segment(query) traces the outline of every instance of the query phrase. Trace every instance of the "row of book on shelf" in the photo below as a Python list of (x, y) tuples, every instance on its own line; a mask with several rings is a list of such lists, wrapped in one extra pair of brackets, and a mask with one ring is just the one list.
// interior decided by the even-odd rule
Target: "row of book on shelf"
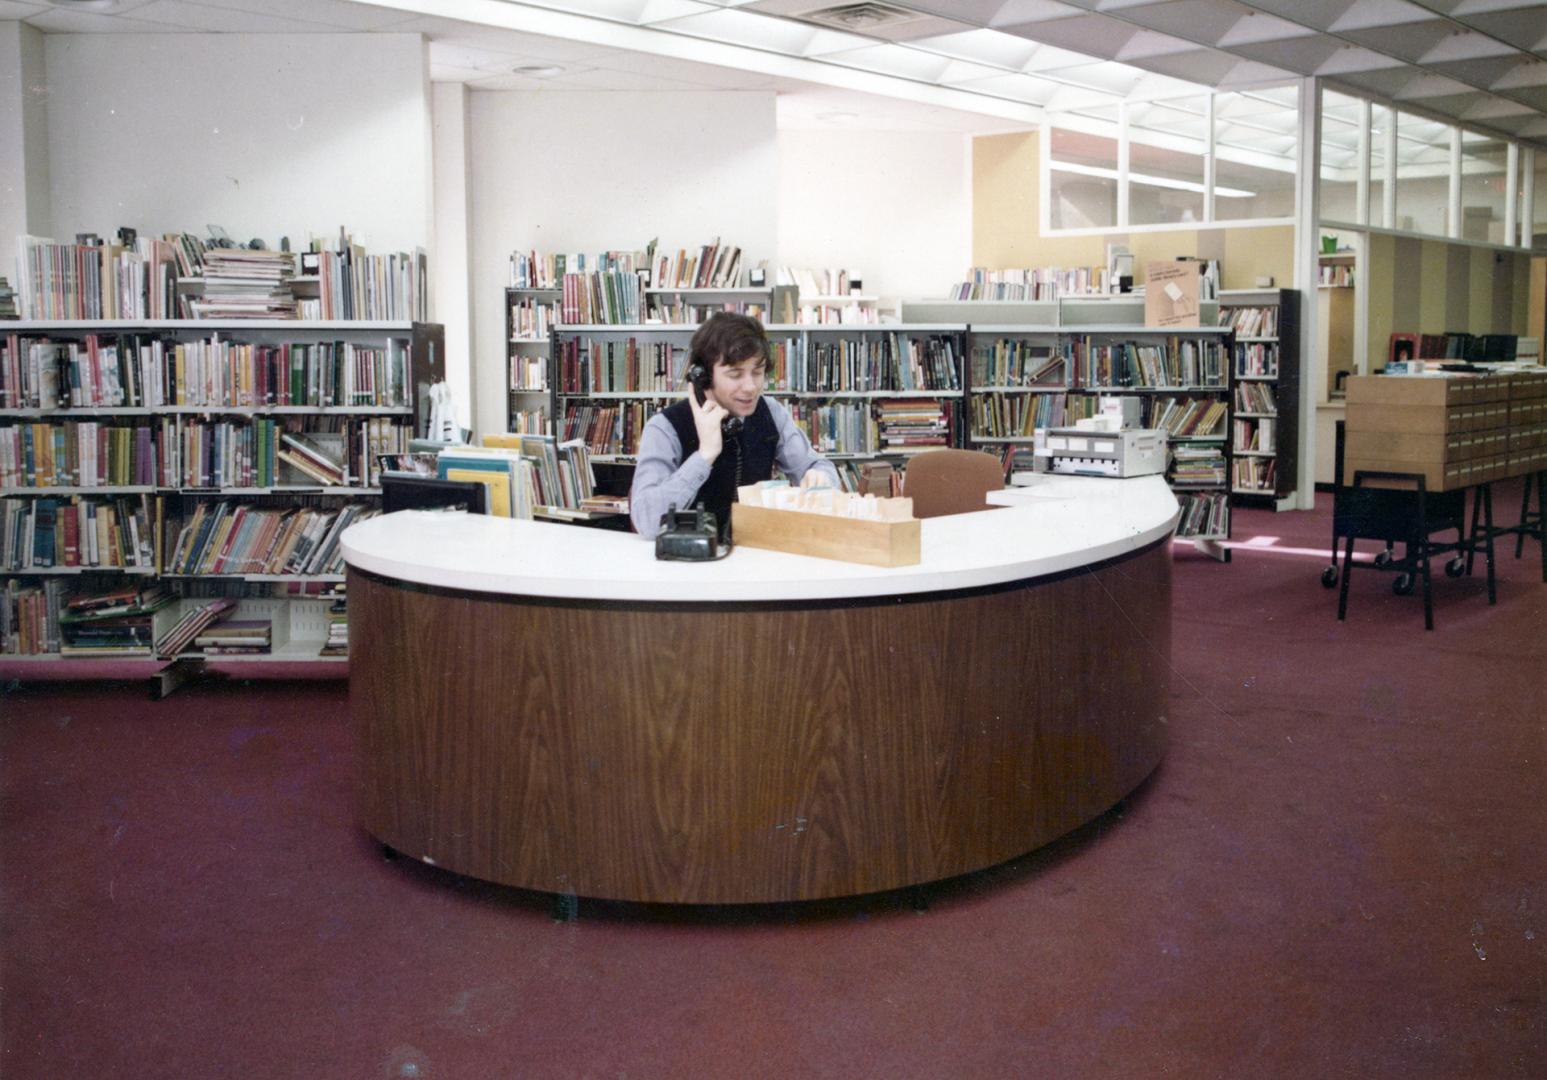
[[(104, 658), (160, 658), (169, 660), (189, 655), (211, 658), (269, 655), (275, 642), (273, 619), (264, 605), (245, 613), (247, 606), (236, 597), (180, 598), (163, 583), (153, 582), (68, 593), (64, 579), (54, 578), (29, 587), (13, 579), (0, 588), (0, 654)], [(348, 644), (346, 602), (342, 583), (315, 597), (327, 601), (328, 635), (317, 652), (321, 656), (345, 656)]]
[(739, 247), (724, 244), (716, 237), (711, 243), (695, 248), (679, 248), (675, 255), (659, 248), (658, 240), (652, 239), (643, 251), (610, 250), (594, 255), (579, 253), (544, 253), (533, 250), (512, 252), (510, 259), (510, 287), (517, 289), (561, 289), (566, 277), (600, 274), (628, 275), (641, 288), (673, 289), (736, 288), (742, 277), (742, 253)]
[(388, 417), (288, 416), (221, 421), (172, 416), (130, 425), (92, 420), (18, 423), (0, 427), (0, 489), (75, 487), (86, 488), (133, 486), (172, 488), (269, 487), (375, 487), (379, 482), (379, 456), (405, 450), (411, 428)]
[(371, 256), (341, 230), (338, 241), (313, 239), (307, 252), (233, 247), (225, 238), (204, 240), (187, 233), (148, 237), (123, 229), (117, 242), (84, 233), (72, 244), (28, 235), (18, 238), (18, 310), (23, 319), (60, 320), (126, 319), (130, 320), (191, 319), (426, 320), (428, 310), (428, 269), (423, 250)]
[[(960, 390), (956, 350), (951, 338), (944, 335), (915, 336), (894, 333), (834, 341), (776, 338), (770, 342), (765, 388), (772, 392), (811, 393), (950, 391)], [(560, 342), (552, 362), (561, 394), (614, 393), (672, 393), (683, 389), (688, 356), (683, 346), (664, 341), (598, 338), (581, 335)], [(538, 367), (520, 367), (523, 380), (538, 377)]]
[(343, 573), (339, 537), (349, 525), (379, 512), (361, 503), (332, 508), (317, 506), (264, 506), (228, 498), (199, 502), (183, 521), (168, 517), (164, 498), (143, 495), (100, 499), (71, 496), (0, 499), (0, 569), (10, 573), (50, 570), (110, 570), (158, 575), (288, 575), (302, 577), (334, 575)]
[(13, 333), (0, 340), (0, 408), (25, 409), (101, 408), (155, 408), (171, 406), (260, 407), (288, 406), (398, 408), (411, 407), (410, 341), (390, 337), (379, 345), (350, 341), (261, 344), (229, 341), (213, 334), (208, 340), (177, 341), (153, 334), (89, 335), (64, 341)]

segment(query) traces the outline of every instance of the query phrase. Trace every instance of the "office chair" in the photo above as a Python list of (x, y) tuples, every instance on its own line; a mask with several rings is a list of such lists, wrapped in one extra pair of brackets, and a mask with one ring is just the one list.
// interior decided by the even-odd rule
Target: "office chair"
[(984, 501), (988, 493), (1005, 487), (1003, 465), (996, 457), (979, 451), (951, 449), (943, 449), (920, 453), (909, 460), (904, 476), (904, 495), (912, 499), (914, 516), (920, 519), (991, 509)]

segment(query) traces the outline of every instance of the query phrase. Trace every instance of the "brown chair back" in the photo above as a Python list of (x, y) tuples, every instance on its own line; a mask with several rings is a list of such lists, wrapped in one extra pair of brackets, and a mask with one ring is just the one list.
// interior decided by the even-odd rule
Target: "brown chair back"
[(992, 455), (972, 450), (944, 449), (919, 453), (908, 461), (904, 477), (904, 495), (913, 499), (914, 517), (921, 519), (990, 509), (985, 500), (987, 493), (1004, 487), (1003, 464)]

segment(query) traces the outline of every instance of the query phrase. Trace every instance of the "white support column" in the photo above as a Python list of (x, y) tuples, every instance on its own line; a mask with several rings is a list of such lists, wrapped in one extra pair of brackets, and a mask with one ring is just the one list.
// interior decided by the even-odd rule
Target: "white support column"
[(1129, 224), (1130, 201), (1129, 196), (1130, 143), (1129, 138), (1129, 105), (1124, 101), (1119, 104), (1118, 161), (1117, 228), (1126, 228)]
[(1317, 293), (1318, 271), (1321, 117), (1319, 80), (1312, 78), (1301, 79), (1296, 179), (1296, 222), (1294, 251), (1295, 285), (1300, 297), (1299, 367), (1301, 374), (1301, 391), (1299, 395), (1298, 474), (1296, 479), (1295, 508), (1313, 510), (1315, 495), (1315, 445), (1317, 392), (1306, 381), (1307, 373), (1312, 372), (1318, 329)]
[(1356, 192), (1356, 222), (1363, 225), (1370, 225), (1370, 160), (1372, 105), (1368, 99), (1359, 99), (1359, 125), (1357, 149), (1358, 172)]
[(1385, 171), (1382, 195), (1383, 208), (1381, 226), (1390, 229), (1395, 229), (1397, 224), (1396, 210), (1397, 206), (1397, 150), (1398, 146), (1397, 133), (1397, 112), (1393, 109), (1388, 109), (1389, 121), (1383, 134)]
[(1207, 132), (1205, 155), (1205, 176), (1204, 222), (1213, 223), (1216, 219), (1216, 199), (1215, 190), (1217, 181), (1216, 136), (1216, 94), (1210, 93), (1207, 97), (1206, 122)]
[(1517, 143), (1511, 141), (1507, 144), (1506, 165), (1506, 186), (1504, 242), (1511, 246), (1516, 246), (1518, 241), (1517, 218), (1519, 147)]
[[(433, 318), (445, 326), (446, 377), (458, 423), (477, 432), (506, 431), (509, 403), (504, 354), (477, 358), (482, 366), (501, 369), (496, 377), (476, 378), (471, 329), (474, 325), (469, 210), (469, 161), (466, 135), (468, 98), (465, 83), (433, 83), (432, 88), (432, 181), (434, 197), (432, 224), (431, 265), (435, 268), (432, 298)], [(481, 406), (475, 416), (473, 404), (476, 400)]]
[(1535, 150), (1530, 147), (1525, 147), (1521, 160), (1521, 189), (1519, 233), (1520, 246), (1528, 250), (1532, 248), (1534, 243), (1534, 194)]
[(1450, 239), (1459, 239), (1461, 235), (1461, 202), (1462, 140), (1460, 128), (1452, 127), (1451, 131), (1449, 160), (1450, 166), (1448, 207), (1446, 232)]

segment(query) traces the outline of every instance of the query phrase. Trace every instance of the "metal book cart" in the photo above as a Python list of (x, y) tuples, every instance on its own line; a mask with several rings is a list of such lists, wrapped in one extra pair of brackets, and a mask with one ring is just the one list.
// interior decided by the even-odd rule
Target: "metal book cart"
[[(1322, 572), (1321, 583), (1329, 589), (1341, 582), (1337, 618), (1345, 619), (1355, 539), (1384, 540), (1387, 549), (1375, 558), (1373, 568), (1397, 574), (1391, 587), (1399, 595), (1409, 595), (1420, 580), (1422, 584), (1426, 629), (1433, 630), (1430, 561), (1452, 553), (1443, 570), (1453, 578), (1469, 573), (1473, 554), (1482, 546), (1487, 562), (1489, 604), (1496, 603), (1491, 492), (1482, 489), (1473, 498), (1486, 521), (1480, 535), (1475, 518), (1470, 534), (1465, 527), (1465, 490), (1430, 492), (1422, 474), (1359, 470), (1350, 484), (1344, 482), (1344, 422), (1336, 423), (1332, 563)], [(1436, 542), (1433, 534), (1455, 530), (1455, 542)], [(1398, 541), (1405, 546), (1401, 558), (1396, 556), (1393, 549)], [(1339, 543), (1344, 544), (1341, 572), (1338, 563)]]

